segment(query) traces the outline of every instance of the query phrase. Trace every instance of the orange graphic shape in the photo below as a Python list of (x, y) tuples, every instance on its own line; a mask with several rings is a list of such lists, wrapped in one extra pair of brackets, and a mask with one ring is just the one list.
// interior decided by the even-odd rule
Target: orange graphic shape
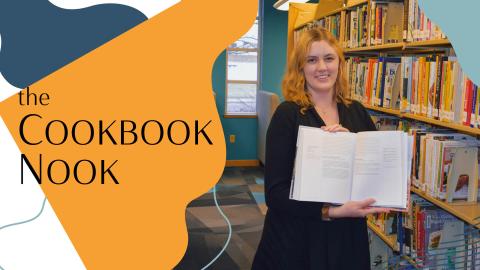
[[(45, 92), (50, 96), (50, 104), (46, 106), (20, 106), (18, 96), (13, 96), (0, 104), (0, 112), (22, 153), (26, 155), (38, 173), (39, 153), (43, 156), (43, 182), (41, 186), (85, 265), (89, 269), (172, 269), (182, 257), (187, 247), (187, 232), (185, 224), (185, 208), (188, 203), (211, 188), (220, 178), (225, 162), (225, 141), (212, 93), (211, 80), (212, 65), (221, 51), (247, 31), (253, 23), (258, 2), (253, 0), (239, 2), (218, 0), (208, 1), (182, 0), (181, 2), (31, 86), (29, 91), (38, 94)], [(105, 135), (103, 145), (99, 144), (98, 126), (101, 119), (105, 126), (115, 120), (115, 124), (109, 129), (116, 142), (120, 144), (120, 120), (135, 121), (139, 141), (142, 123), (149, 120), (156, 120), (163, 124), (164, 136), (160, 144), (151, 146), (141, 142), (131, 145), (113, 145)], [(46, 176), (48, 163), (56, 159), (66, 160), (71, 168), (78, 161), (84, 159), (92, 160), (97, 166), (97, 179), (90, 185), (79, 185), (71, 178), (65, 185), (52, 185)], [(62, 120), (70, 129), (77, 120), (87, 120), (93, 124), (95, 136), (91, 144), (83, 146), (74, 143), (70, 134), (65, 144), (57, 146), (46, 143), (45, 130), (49, 121)], [(183, 145), (178, 146), (168, 142), (167, 127), (175, 120), (184, 120), (190, 128), (190, 139)], [(25, 135), (30, 141), (43, 140), (40, 145), (28, 145), (20, 138), (19, 127), (22, 117), (34, 112), (43, 118), (30, 118), (25, 127)], [(100, 184), (100, 163), (102, 159), (107, 167), (117, 160), (112, 170), (120, 183), (116, 186), (107, 174), (105, 184)], [(213, 143), (209, 144), (203, 135), (198, 137), (198, 145), (195, 145), (195, 119), (200, 129), (211, 120), (205, 131)], [(183, 124), (177, 123), (173, 129), (173, 140), (180, 143), (185, 135)], [(78, 141), (87, 141), (89, 132), (84, 123), (78, 126)], [(91, 169), (84, 163), (78, 170), (79, 177), (86, 180), (91, 174)], [(61, 126), (57, 121), (52, 127), (52, 138), (58, 141), (61, 137)], [(63, 175), (62, 166), (55, 164), (51, 173), (57, 180)], [(148, 134), (151, 141), (156, 137), (152, 127)], [(134, 136), (126, 133), (125, 139), (128, 143)], [(125, 128), (130, 129), (131, 125), (126, 124)]]

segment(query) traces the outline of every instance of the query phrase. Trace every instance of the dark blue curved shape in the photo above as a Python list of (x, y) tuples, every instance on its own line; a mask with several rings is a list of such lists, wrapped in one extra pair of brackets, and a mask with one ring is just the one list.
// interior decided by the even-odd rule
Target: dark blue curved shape
[(24, 88), (28, 86), (103, 44), (148, 19), (145, 15), (136, 9), (126, 6), (117, 4), (104, 4), (77, 10), (69, 10), (60, 8), (52, 4), (47, 0), (21, 0), (7, 1), (1, 0), (0, 5), (0, 33), (2, 41), (0, 55), (0, 71), (8, 82), (17, 88)]

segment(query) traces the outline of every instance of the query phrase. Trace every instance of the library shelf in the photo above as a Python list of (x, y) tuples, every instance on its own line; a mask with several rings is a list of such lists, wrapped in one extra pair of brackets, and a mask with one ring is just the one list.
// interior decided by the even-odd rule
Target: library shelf
[(438, 40), (431, 40), (412, 42), (405, 42), (404, 44), (404, 48), (415, 47), (423, 47), (442, 46), (451, 46), (450, 41), (447, 39), (442, 39)]
[(475, 135), (480, 135), (480, 129), (467, 126), (456, 123), (445, 122), (440, 120), (434, 119), (427, 117), (419, 115), (408, 113), (402, 113), (401, 115), (402, 117), (427, 123), (452, 129)]
[(383, 233), (375, 224), (372, 224), (372, 222), (367, 221), (368, 228), (372, 231), (384, 241), (389, 247), (395, 251), (398, 251), (398, 249), (395, 238), (394, 236), (388, 236)]
[(480, 128), (474, 128), (460, 124), (456, 123), (446, 122), (439, 120), (420, 115), (408, 113), (403, 113), (396, 109), (392, 109), (374, 106), (366, 104), (363, 104), (364, 107), (370, 110), (381, 112), (388, 114), (393, 115), (400, 118), (415, 120), (434, 125), (452, 129), (456, 130), (473, 135), (480, 135)]
[(398, 49), (402, 50), (404, 47), (404, 42), (401, 42), (397, 43), (390, 43), (379, 45), (363, 47), (353, 48), (344, 48), (344, 52), (346, 53), (361, 52), (378, 51), (387, 50), (393, 50)]
[(442, 201), (432, 197), (428, 195), (424, 192), (419, 189), (412, 186), (411, 191), (427, 200), (448, 212), (466, 222), (480, 229), (480, 204), (465, 204), (465, 205), (446, 203)]
[(403, 51), (408, 51), (412, 49), (419, 48), (423, 48), (442, 47), (440, 46), (446, 47), (450, 47), (451, 45), (448, 39), (443, 39), (441, 40), (432, 40), (413, 42), (406, 42), (390, 43), (379, 45), (362, 47), (354, 48), (344, 48), (344, 53), (365, 52), (388, 51), (394, 51), (398, 50)]
[(402, 115), (399, 110), (386, 108), (379, 107), (366, 104), (362, 103), (365, 108), (367, 109), (376, 111), (385, 113), (399, 117), (402, 117)]

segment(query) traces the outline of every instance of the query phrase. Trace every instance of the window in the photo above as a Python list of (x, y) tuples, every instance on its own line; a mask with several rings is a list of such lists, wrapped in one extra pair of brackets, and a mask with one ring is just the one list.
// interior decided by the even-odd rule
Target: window
[(227, 48), (227, 60), (226, 97), (225, 114), (235, 116), (256, 115), (256, 96), (259, 83), (259, 34), (259, 15), (249, 31), (241, 38)]

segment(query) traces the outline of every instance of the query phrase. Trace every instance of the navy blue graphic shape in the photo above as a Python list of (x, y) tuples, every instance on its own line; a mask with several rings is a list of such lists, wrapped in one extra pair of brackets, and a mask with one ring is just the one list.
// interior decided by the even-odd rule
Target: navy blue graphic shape
[(0, 31), (1, 39), (0, 62), (0, 72), (10, 84), (21, 89), (28, 86), (128, 30), (148, 19), (145, 15), (136, 9), (127, 6), (116, 4), (104, 4), (76, 10), (62, 9), (52, 4), (47, 0), (11, 0), (7, 1), (1, 0), (0, 5)]

